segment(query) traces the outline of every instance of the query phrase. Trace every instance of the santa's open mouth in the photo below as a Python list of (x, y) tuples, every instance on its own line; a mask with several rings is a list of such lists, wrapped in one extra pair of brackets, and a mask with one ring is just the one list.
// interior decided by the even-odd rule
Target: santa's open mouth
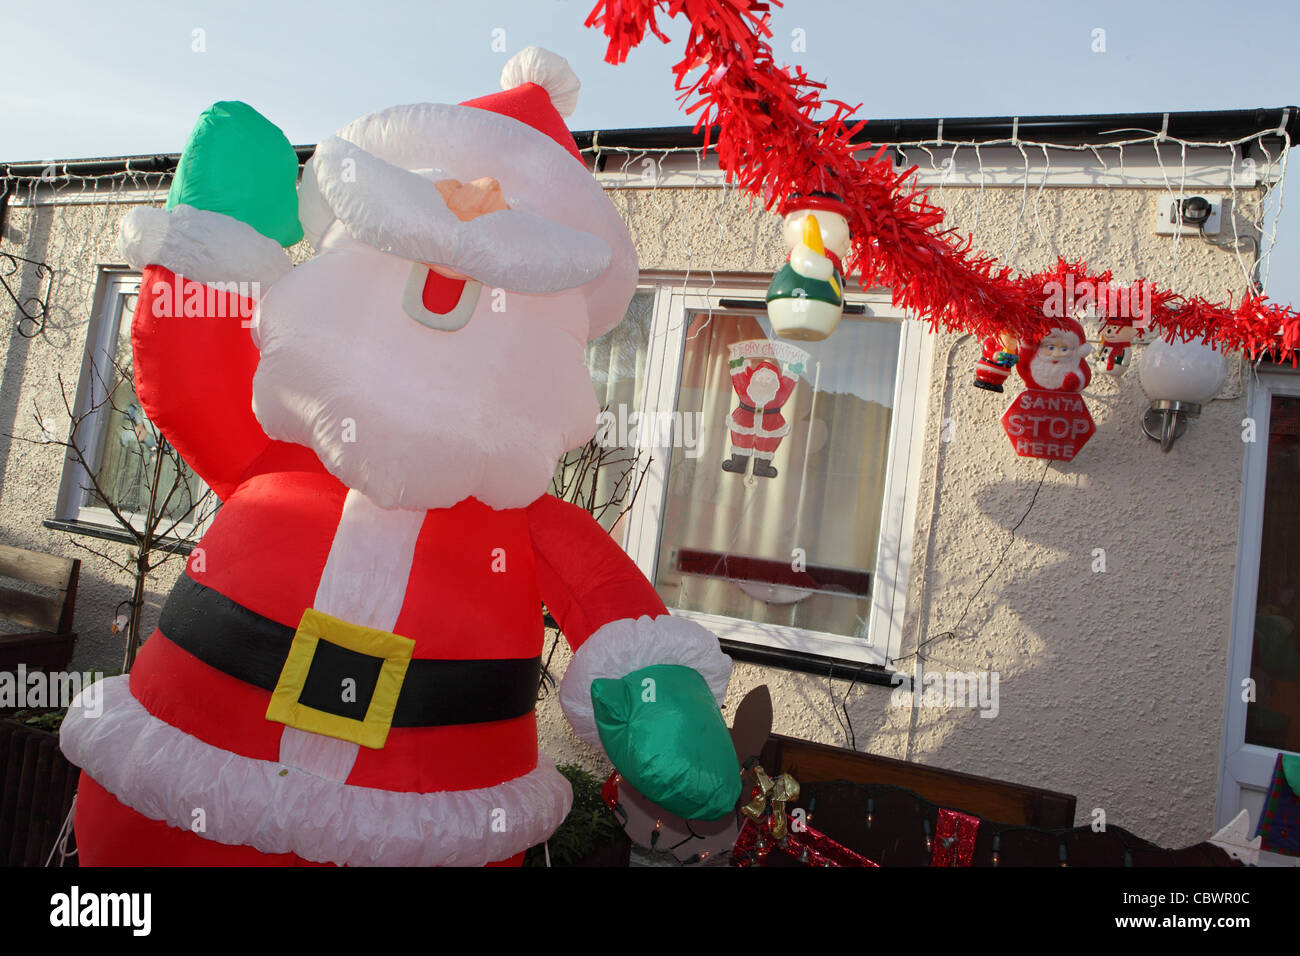
[(482, 286), (474, 279), (445, 276), (425, 263), (414, 263), (403, 292), (403, 307), (408, 316), (426, 327), (443, 331), (456, 331), (464, 327), (473, 315)]

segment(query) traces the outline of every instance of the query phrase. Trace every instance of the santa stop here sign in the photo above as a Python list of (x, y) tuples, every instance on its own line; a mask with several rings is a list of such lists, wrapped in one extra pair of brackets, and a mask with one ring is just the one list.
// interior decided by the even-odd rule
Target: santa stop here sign
[(1095, 432), (1095, 425), (1081, 395), (1071, 392), (1058, 392), (1027, 388), (1014, 399), (1002, 418), (1002, 424), (1018, 455), (1035, 458), (1070, 461)]

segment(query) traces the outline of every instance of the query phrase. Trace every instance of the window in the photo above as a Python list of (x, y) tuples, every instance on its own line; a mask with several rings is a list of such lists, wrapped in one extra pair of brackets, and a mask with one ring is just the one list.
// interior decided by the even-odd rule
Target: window
[(924, 329), (888, 306), (888, 298), (868, 295), (848, 299), (860, 314), (847, 314), (831, 338), (820, 342), (794, 342), (773, 336), (758, 287), (693, 290), (666, 282), (637, 296), (626, 322), (588, 348), (594, 380), (620, 447), (639, 451), (644, 477), (621, 540), (673, 612), (697, 619), (736, 649), (792, 653), (803, 659), (882, 665), (899, 651), (913, 512), (929, 355)]
[[(75, 432), (71, 439), (80, 450), (85, 467), (70, 452), (60, 494), (60, 518), (91, 529), (121, 529), (121, 525), (110, 508), (110, 504), (137, 528), (143, 528), (155, 475), (157, 479), (156, 507), (159, 517), (154, 529), (170, 538), (184, 538), (199, 530), (216, 503), (203, 484), (187, 467), (144, 414), (134, 390), (130, 329), (141, 279), (134, 273), (110, 272), (103, 275), (96, 313), (89, 327), (86, 354), (73, 408)], [(70, 423), (46, 423), (51, 432)], [(48, 419), (55, 410), (50, 408), (42, 412)]]
[(586, 359), (601, 412), (594, 444), (567, 454), (560, 462), (551, 490), (559, 497), (582, 505), (622, 544), (625, 540), (629, 506), (640, 492), (646, 466), (638, 457), (636, 434), (640, 396), (644, 386), (646, 349), (654, 313), (655, 297), (653, 289), (641, 289), (636, 292), (621, 323), (604, 336), (587, 344)]
[(1247, 423), (1253, 423), (1253, 440), (1244, 441), (1243, 491), (1233, 618), (1217, 818), (1222, 827), (1242, 809), (1250, 810), (1252, 821), (1258, 821), (1278, 752), (1300, 753), (1300, 515), (1294, 504), (1300, 493), (1300, 375), (1283, 367), (1270, 370), (1267, 366), (1251, 379)]
[(1270, 398), (1270, 410), (1254, 636), (1250, 673), (1256, 692), (1255, 699), (1247, 704), (1245, 743), (1300, 753), (1300, 523), (1295, 503), (1300, 491), (1300, 395), (1274, 393)]

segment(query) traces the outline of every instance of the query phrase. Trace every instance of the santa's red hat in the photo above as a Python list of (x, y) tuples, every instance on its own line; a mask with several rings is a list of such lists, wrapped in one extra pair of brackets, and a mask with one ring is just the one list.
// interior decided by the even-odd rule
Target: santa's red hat
[[(618, 324), (636, 287), (636, 252), (625, 223), (585, 165), (562, 118), (576, 107), (579, 83), (564, 58), (534, 46), (511, 57), (502, 71), (502, 91), (455, 105), (426, 103), (388, 108), (356, 120), (322, 141), (305, 167), (299, 190), (299, 215), (308, 238), (316, 246), (331, 229), (341, 228), (359, 242), (399, 257), (448, 267), (493, 287), (530, 294), (549, 294), (580, 287), (587, 304), (590, 339)], [(485, 177), (498, 180), (508, 208), (462, 222), (448, 208), (433, 183), (446, 178), (468, 182)]]
[[(1087, 335), (1081, 323), (1070, 317), (1059, 317), (1052, 319), (1049, 333), (1062, 332), (1074, 336), (1079, 345), (1087, 341)], [(1046, 334), (1040, 338), (1031, 340), (1023, 338), (1020, 343), (1019, 356), (1020, 366), (1018, 370), (1023, 375), (1034, 357), (1037, 353), (1042, 339), (1047, 337)]]
[(530, 126), (554, 140), (582, 163), (581, 154), (563, 118), (569, 116), (576, 107), (580, 83), (565, 59), (536, 46), (522, 50), (508, 61), (503, 70), (502, 91), (465, 101), (460, 105), (489, 111), (511, 117)]
[[(1061, 317), (1052, 320), (1051, 332), (1064, 332), (1074, 336), (1079, 344), (1087, 341), (1087, 334), (1081, 323), (1072, 317)], [(1038, 342), (1030, 343), (1036, 348)]]

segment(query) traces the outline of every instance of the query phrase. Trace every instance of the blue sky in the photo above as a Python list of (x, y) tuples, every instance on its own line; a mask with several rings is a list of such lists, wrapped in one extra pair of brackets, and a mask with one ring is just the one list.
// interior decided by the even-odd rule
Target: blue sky
[[(281, 126), (294, 144), (312, 143), (355, 117), (384, 106), (415, 101), (455, 102), (494, 91), (505, 56), (524, 46), (539, 43), (567, 57), (584, 83), (581, 101), (569, 124), (575, 129), (652, 127), (687, 123), (677, 108), (670, 67), (678, 58), (685, 27), (668, 20), (664, 29), (675, 42), (667, 48), (651, 37), (618, 69), (603, 63), (604, 35), (582, 26), (593, 0), (479, 0), (472, 2), (226, 0), (219, 2), (44, 0), (35, 8), (5, 15), (5, 81), (0, 88), (0, 162), (178, 151), (198, 113), (216, 99), (244, 99)], [(926, 4), (792, 0), (771, 19), (778, 59), (801, 65), (841, 100), (863, 103), (862, 116), (873, 118), (1058, 114), (1274, 107), (1300, 103), (1300, 77), (1294, 45), (1300, 33), (1300, 4), (1281, 1), (1093, 0), (1087, 3), (934, 0)], [(1300, 194), (1281, 218), (1269, 294), (1300, 306)], [(1092, 52), (1092, 30), (1106, 30), (1106, 53)], [(806, 53), (790, 50), (794, 29), (806, 31)], [(494, 36), (505, 39), (506, 54), (492, 51)], [(203, 52), (195, 52), (195, 30), (202, 31)]]

